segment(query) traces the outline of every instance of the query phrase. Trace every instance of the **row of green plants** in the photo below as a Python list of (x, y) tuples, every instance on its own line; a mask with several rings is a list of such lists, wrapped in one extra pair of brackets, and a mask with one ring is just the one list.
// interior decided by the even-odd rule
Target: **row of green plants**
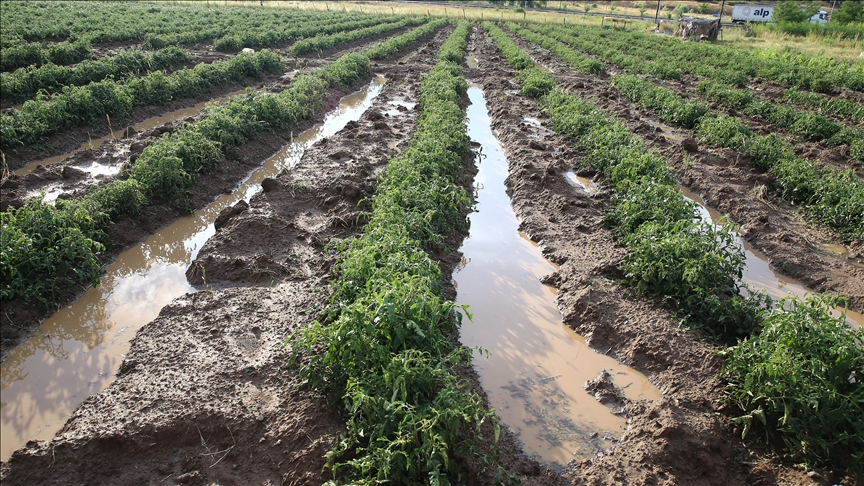
[(530, 76), (521, 75), (523, 92), (537, 99), (554, 129), (571, 140), (580, 149), (583, 162), (602, 172), (612, 191), (611, 208), (603, 220), (613, 229), (614, 238), (629, 248), (623, 263), (624, 283), (633, 286), (641, 296), (663, 298), (675, 313), (715, 337), (734, 344), (721, 352), (725, 359), (720, 376), (726, 381), (725, 400), (737, 408), (736, 421), (741, 424), (744, 436), (754, 430), (770, 446), (782, 442), (779, 452), (786, 458), (809, 467), (827, 467), (840, 472), (864, 473), (864, 421), (864, 392), (860, 375), (864, 361), (864, 330), (854, 330), (845, 323), (845, 316), (830, 316), (839, 299), (825, 296), (812, 296), (804, 300), (788, 297), (775, 305), (768, 296), (741, 288), (740, 279), (745, 259), (730, 227), (699, 223), (693, 203), (684, 199), (675, 186), (675, 175), (661, 155), (596, 106), (554, 86), (552, 76), (534, 67)]
[(527, 40), (542, 46), (564, 60), (573, 69), (578, 72), (590, 74), (601, 74), (605, 72), (605, 65), (600, 61), (588, 58), (576, 52), (566, 44), (546, 36), (521, 27), (518, 23), (508, 22), (505, 25), (509, 31)]
[(686, 73), (727, 84), (745, 86), (751, 78), (761, 78), (788, 84), (793, 87), (822, 92), (831, 92), (841, 86), (860, 91), (864, 90), (864, 67), (860, 63), (839, 61), (822, 56), (814, 56), (789, 49), (743, 49), (710, 43), (683, 42), (675, 38), (644, 33), (612, 30), (607, 31), (589, 27), (574, 27), (543, 25), (528, 25), (531, 30), (548, 35), (581, 50), (598, 56), (602, 59), (630, 72), (649, 75), (664, 79), (679, 79)]
[[(649, 81), (630, 75), (614, 76), (611, 84), (618, 92), (638, 105), (653, 112), (659, 119), (678, 126), (695, 129), (700, 141), (709, 145), (727, 147), (751, 156), (754, 167), (772, 175), (772, 189), (781, 197), (793, 204), (802, 208), (812, 220), (832, 228), (846, 241), (864, 238), (864, 185), (852, 168), (840, 171), (832, 167), (818, 168), (815, 162), (797, 157), (793, 145), (775, 134), (763, 135), (754, 132), (739, 118), (716, 113), (703, 104), (685, 99), (669, 89), (658, 86)], [(862, 157), (860, 141), (852, 141), (852, 156), (858, 158)], [(806, 125), (801, 129), (802, 133), (809, 133)], [(810, 113), (806, 120), (812, 119), (814, 115)]]
[(264, 73), (279, 74), (285, 69), (279, 55), (267, 49), (254, 53), (241, 53), (227, 60), (210, 63), (200, 63), (193, 67), (179, 70), (169, 75), (156, 71), (144, 76), (131, 78), (123, 82), (107, 79), (82, 86), (68, 86), (46, 100), (40, 99), (26, 101), (21, 108), (0, 115), (0, 149), (38, 143), (44, 136), (62, 128), (90, 126), (106, 121), (106, 116), (111, 117), (118, 123), (122, 122), (135, 107), (149, 105), (162, 105), (174, 99), (197, 97), (206, 93), (210, 88), (232, 82), (239, 82), (251, 77), (257, 77)]
[[(584, 38), (589, 36), (583, 32), (579, 37), (557, 32), (555, 27), (534, 26), (532, 31), (511, 23), (506, 26), (515, 34), (548, 49), (566, 61), (577, 71), (585, 72), (579, 54), (567, 48), (572, 45), (580, 49), (599, 54), (617, 66), (628, 71), (652, 75), (665, 79), (678, 79), (685, 69), (711, 79), (703, 81), (700, 86), (711, 87), (710, 92), (715, 93), (722, 91), (730, 93), (740, 91), (739, 98), (746, 95), (753, 115), (760, 117), (782, 129), (789, 129), (791, 133), (816, 141), (826, 140), (831, 145), (848, 145), (856, 158), (861, 156), (862, 137), (861, 130), (839, 125), (818, 114), (799, 113), (792, 108), (769, 101), (761, 101), (745, 92), (731, 88), (730, 84), (745, 84), (749, 77), (738, 71), (739, 80), (730, 82), (730, 77), (724, 73), (725, 65), (721, 70), (711, 66), (692, 67), (696, 61), (679, 63), (682, 68), (670, 72), (656, 69), (656, 65), (669, 65), (666, 58), (676, 56), (675, 52), (666, 52), (658, 59), (658, 53), (663, 51), (655, 48), (639, 48), (639, 55), (623, 54), (634, 49), (626, 40), (622, 39), (612, 43), (611, 47), (599, 47)], [(856, 102), (798, 90), (790, 87), (786, 92), (787, 100), (791, 95), (800, 102), (806, 101), (837, 113), (864, 113), (864, 108)], [(566, 46), (551, 36), (570, 42)], [(711, 101), (718, 101), (724, 97), (720, 96)], [(644, 58), (655, 59), (649, 62)], [(545, 35), (539, 31), (550, 33)], [(671, 42), (678, 43), (674, 38)]]
[(619, 42), (611, 45), (606, 38), (608, 34), (604, 32), (598, 33), (590, 29), (582, 30), (567, 29), (544, 25), (533, 25), (527, 24), (527, 28), (539, 34), (544, 35), (577, 49), (599, 57), (601, 59), (627, 71), (647, 74), (662, 79), (681, 79), (683, 70), (674, 63), (660, 61), (655, 59), (653, 53), (633, 52), (634, 46)]
[(815, 109), (824, 114), (847, 117), (857, 124), (864, 122), (864, 104), (858, 103), (852, 100), (829, 96), (823, 94), (806, 92), (791, 88), (784, 91), (784, 100), (796, 104)]
[(174, 68), (193, 59), (187, 50), (176, 47), (169, 47), (148, 54), (138, 49), (125, 49), (112, 56), (106, 56), (96, 60), (86, 60), (74, 67), (62, 66), (50, 63), (37, 67), (19, 69), (10, 74), (4, 73), (0, 76), (0, 97), (13, 102), (22, 102), (32, 98), (38, 93), (54, 93), (59, 91), (65, 86), (79, 86), (108, 78), (121, 79), (154, 71)]
[[(101, 272), (96, 255), (105, 245), (105, 231), (114, 220), (127, 215), (136, 215), (148, 203), (164, 203), (188, 210), (189, 205), (185, 190), (199, 174), (212, 170), (232, 148), (265, 131), (286, 128), (289, 124), (308, 118), (322, 108), (330, 86), (349, 86), (370, 73), (370, 63), (364, 55), (345, 55), (328, 66), (312, 73), (297, 76), (287, 89), (277, 94), (251, 91), (233, 98), (223, 105), (207, 107), (203, 119), (194, 124), (185, 123), (172, 133), (163, 135), (144, 150), (124, 179), (111, 182), (79, 200), (57, 202), (54, 206), (44, 205), (37, 199), (28, 201), (24, 207), (0, 213), (2, 220), (2, 259), (0, 263), (0, 301), (16, 299), (35, 304), (45, 310), (55, 307), (76, 284), (97, 283)], [(255, 55), (273, 55), (262, 52)]]
[(519, 47), (517, 43), (493, 23), (488, 21), (481, 24), (486, 31), (495, 41), (499, 49), (504, 55), (505, 59), (510, 67), (517, 70), (522, 70), (534, 66), (534, 62), (530, 55)]
[[(278, 29), (259, 28), (225, 35), (215, 40), (213, 45), (215, 50), (225, 52), (236, 52), (244, 48), (257, 48), (268, 47), (280, 42), (299, 40), (346, 31), (352, 31), (385, 23), (393, 20), (393, 17), (377, 16), (363, 16), (359, 18), (347, 18), (340, 15), (334, 18), (326, 18), (312, 17), (305, 21), (290, 24), (290, 27), (284, 26)], [(153, 44), (156, 40), (153, 36), (145, 40)]]
[(602, 32), (593, 28), (581, 28), (577, 31), (568, 27), (569, 32), (580, 37), (587, 36), (605, 46), (674, 66), (679, 70), (717, 81), (742, 86), (752, 78), (760, 78), (784, 83), (797, 88), (829, 93), (842, 86), (857, 91), (864, 91), (864, 65), (858, 62), (837, 60), (823, 55), (813, 55), (788, 48), (754, 48), (748, 49), (707, 42), (683, 42), (673, 37), (659, 36), (643, 32), (609, 31)]
[(864, 130), (851, 127), (835, 122), (820, 114), (799, 111), (792, 107), (762, 100), (745, 90), (736, 89), (725, 85), (709, 81), (701, 81), (697, 87), (697, 92), (701, 97), (765, 121), (776, 128), (787, 132), (803, 140), (822, 141), (829, 145), (847, 145), (853, 158), (864, 161)]
[(290, 53), (294, 55), (301, 55), (325, 50), (338, 45), (373, 36), (410, 26), (414, 26), (421, 25), (429, 20), (425, 18), (402, 18), (402, 19), (355, 30), (347, 31), (301, 39), (294, 43), (290, 49)]
[(68, 41), (44, 45), (38, 42), (26, 43), (21, 43), (0, 49), (0, 71), (10, 71), (29, 66), (39, 66), (50, 63), (61, 65), (73, 64), (91, 57), (93, 52), (89, 42), (82, 40)]
[[(29, 5), (10, 5), (2, 7), (10, 20), (3, 28), (4, 53), (7, 45), (13, 49), (24, 49), (27, 44), (20, 39), (42, 39), (46, 37), (74, 38), (79, 42), (99, 43), (123, 41), (141, 41), (144, 49), (152, 50), (189, 43), (213, 41), (214, 50), (224, 52), (236, 52), (244, 48), (261, 48), (270, 47), (278, 43), (353, 30), (393, 21), (395, 17), (342, 12), (316, 12), (261, 9), (234, 9), (163, 5), (144, 7), (140, 5), (128, 4), (99, 5), (98, 13), (92, 6), (77, 4), (69, 5), (68, 12), (53, 2), (45, 2), (42, 7)], [(18, 67), (34, 64), (25, 59), (19, 62)], [(60, 24), (45, 25), (53, 19)], [(90, 20), (82, 23), (79, 17)]]
[(146, 49), (154, 49), (175, 45), (212, 41), (214, 49), (221, 52), (236, 52), (243, 48), (260, 48), (269, 47), (277, 43), (316, 35), (320, 33), (354, 29), (382, 22), (385, 18), (378, 16), (366, 16), (348, 17), (342, 14), (332, 13), (290, 12), (289, 16), (280, 17), (272, 16), (263, 19), (257, 16), (237, 21), (231, 19), (215, 24), (205, 24), (207, 28), (190, 28), (178, 31), (162, 32), (149, 32), (144, 35), (142, 46)]
[(310, 22), (326, 22), (335, 23), (367, 19), (373, 16), (358, 13), (336, 12), (319, 12), (273, 9), (227, 8), (217, 6), (215, 1), (182, 6), (163, 4), (158, 5), (128, 2), (105, 3), (48, 1), (44, 2), (3, 2), (0, 6), (0, 14), (4, 20), (0, 32), (0, 41), (4, 48), (25, 41), (40, 41), (51, 39), (87, 40), (94, 44), (113, 42), (145, 42), (149, 34), (157, 43), (161, 40), (183, 40), (179, 42), (144, 47), (149, 49), (160, 48), (179, 43), (208, 41), (235, 34), (277, 32), (289, 30)]
[(467, 212), (472, 200), (458, 181), (465, 162), (471, 155), (462, 100), (468, 89), (460, 66), (464, 58), (469, 23), (461, 22), (439, 51), (439, 61), (421, 82), (420, 108), (413, 140), (402, 154), (391, 159), (380, 177), (363, 235), (339, 243), (331, 305), (321, 319), (286, 341), (293, 346), (292, 363), (300, 363), (300, 375), (310, 385), (326, 391), (346, 416), (347, 430), (327, 455), (328, 465), (338, 480), (327, 484), (421, 484), (438, 485), (465, 484), (466, 478), (461, 468), (465, 457), (475, 455), (490, 463), (494, 460), (472, 445), (471, 437), (478, 435), (482, 423), (491, 421), (498, 432), (494, 417), (466, 381), (457, 377), (454, 368), (470, 365), (472, 350), (452, 343), (461, 321), (456, 304), (442, 296), (440, 267), (427, 251), (441, 247), (447, 236), (465, 237), (468, 230)]
[(429, 22), (401, 35), (388, 39), (376, 44), (364, 52), (370, 59), (375, 60), (384, 59), (392, 56), (407, 46), (431, 34), (450, 22), (445, 19), (436, 19)]

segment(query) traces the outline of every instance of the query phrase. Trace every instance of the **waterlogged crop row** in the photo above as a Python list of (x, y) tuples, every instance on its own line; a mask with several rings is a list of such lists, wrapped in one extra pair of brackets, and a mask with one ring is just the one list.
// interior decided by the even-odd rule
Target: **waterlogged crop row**
[(103, 57), (95, 61), (86, 60), (74, 67), (60, 66), (50, 63), (37, 67), (19, 69), (12, 73), (0, 75), (0, 94), (6, 101), (21, 102), (33, 97), (39, 92), (54, 93), (59, 91), (65, 86), (79, 86), (104, 79), (110, 76), (119, 79), (174, 67), (192, 60), (192, 55), (187, 51), (174, 46), (148, 54), (137, 49), (127, 49), (119, 51), (116, 55)]
[[(245, 47), (256, 48), (268, 47), (280, 42), (310, 38), (317, 36), (333, 34), (344, 31), (352, 31), (381, 24), (392, 21), (392, 17), (376, 16), (364, 16), (360, 18), (348, 17), (342, 14), (330, 15), (324, 18), (312, 17), (306, 21), (277, 28), (257, 28), (231, 34), (218, 38), (213, 45), (215, 50), (225, 52), (236, 52)], [(174, 39), (149, 37), (144, 43), (168, 42)]]
[(181, 69), (168, 76), (159, 71), (123, 82), (107, 79), (82, 86), (67, 87), (47, 100), (32, 100), (25, 102), (21, 109), (3, 114), (0, 118), (1, 148), (37, 143), (44, 136), (61, 128), (91, 125), (105, 120), (106, 115), (122, 120), (137, 106), (164, 104), (173, 99), (201, 96), (210, 88), (234, 81), (241, 81), (249, 77), (257, 77), (263, 72), (276, 74), (282, 71), (283, 64), (278, 55), (268, 50), (264, 50), (254, 53), (241, 53), (228, 60), (209, 63), (201, 63), (191, 68)]
[(318, 52), (332, 47), (338, 45), (373, 36), (410, 26), (416, 26), (429, 21), (425, 18), (404, 18), (395, 22), (383, 23), (368, 27), (350, 31), (326, 35), (320, 35), (313, 37), (299, 40), (292, 45), (290, 49), (291, 53), (295, 55), (301, 55), (313, 52)]
[(576, 71), (589, 74), (601, 74), (605, 72), (605, 65), (600, 61), (588, 58), (576, 52), (569, 46), (561, 42), (544, 35), (528, 30), (513, 22), (508, 22), (506, 25), (507, 29), (519, 36), (538, 44), (552, 52), (562, 59)]
[(534, 60), (524, 51), (505, 33), (493, 23), (488, 21), (481, 23), (483, 27), (495, 41), (498, 48), (503, 53), (508, 64), (512, 69), (521, 70), (534, 66)]
[(184, 124), (174, 133), (164, 135), (144, 150), (132, 168), (129, 179), (111, 182), (78, 201), (57, 201), (56, 206), (44, 205), (38, 200), (30, 200), (22, 208), (1, 213), (2, 223), (2, 256), (0, 260), (0, 300), (19, 300), (38, 303), (41, 308), (47, 309), (58, 303), (76, 285), (98, 282), (101, 270), (95, 255), (104, 248), (105, 229), (120, 216), (137, 214), (148, 202), (163, 201), (183, 207), (188, 204), (185, 190), (199, 174), (209, 171), (224, 157), (226, 151), (267, 130), (274, 130), (309, 117), (323, 106), (330, 85), (348, 86), (371, 71), (367, 57), (354, 54), (344, 56), (325, 68), (295, 78), (287, 89), (278, 94), (251, 92), (235, 97), (225, 105), (207, 109), (204, 118), (195, 124)]
[(825, 115), (798, 111), (791, 107), (760, 99), (747, 91), (708, 81), (702, 81), (697, 87), (697, 93), (704, 98), (755, 117), (762, 120), (803, 140), (823, 141), (829, 145), (847, 145), (853, 158), (864, 161), (864, 130), (850, 127), (831, 121)]
[[(642, 107), (651, 110), (663, 121), (687, 128), (695, 128), (700, 140), (707, 144), (731, 148), (751, 156), (755, 167), (772, 175), (774, 188), (779, 195), (790, 202), (801, 207), (815, 220), (835, 230), (845, 240), (864, 238), (864, 185), (852, 168), (840, 172), (832, 167), (818, 168), (814, 162), (797, 157), (791, 144), (774, 134), (765, 136), (752, 132), (740, 118), (716, 114), (703, 104), (684, 99), (672, 91), (631, 75), (613, 76), (612, 84), (621, 94)], [(801, 133), (818, 133), (818, 126), (810, 122), (819, 115), (804, 115), (799, 129)], [(850, 137), (852, 157), (862, 158), (860, 138), (854, 138), (854, 133)], [(729, 103), (738, 103), (729, 96)], [(766, 102), (758, 102), (764, 107)]]
[(391, 56), (395, 54), (405, 47), (431, 34), (438, 29), (450, 23), (445, 19), (437, 19), (429, 22), (401, 35), (391, 38), (377, 44), (364, 52), (370, 59), (375, 60), (383, 59)]
[(2, 40), (4, 49), (23, 40), (32, 41), (53, 38), (87, 40), (94, 44), (123, 41), (145, 41), (145, 48), (152, 49), (180, 43), (206, 41), (228, 36), (252, 33), (262, 35), (268, 32), (279, 32), (312, 22), (327, 22), (334, 23), (363, 20), (372, 17), (361, 13), (335, 12), (329, 13), (250, 8), (219, 8), (215, 1), (205, 4), (200, 2), (194, 6), (182, 6), (123, 3), (49, 2), (1, 2), (0, 11), (3, 19)]
[(469, 228), (465, 210), (471, 205), (467, 192), (457, 182), (464, 161), (470, 154), (463, 109), (459, 105), (467, 89), (460, 65), (464, 57), (469, 24), (461, 23), (439, 52), (439, 61), (422, 83), (417, 128), (407, 150), (390, 160), (379, 181), (369, 220), (361, 237), (341, 243), (331, 308), (324, 322), (315, 322), (294, 341), (295, 360), (304, 355), (300, 373), (312, 385), (326, 390), (347, 416), (347, 431), (327, 457), (334, 475), (353, 484), (458, 484), (460, 464), (466, 456), (476, 454), (464, 438), (488, 419), (494, 422), (494, 415), (483, 407), (479, 396), (471, 391), (468, 383), (456, 377), (452, 368), (470, 364), (471, 349), (454, 346), (450, 338), (459, 326), (456, 305), (441, 295), (439, 265), (426, 251), (441, 247), (446, 235), (464, 236)]
[(852, 330), (842, 317), (832, 318), (830, 313), (838, 300), (818, 295), (801, 302), (796, 298), (785, 299), (773, 307), (770, 298), (759, 293), (741, 297), (739, 285), (744, 259), (730, 229), (697, 222), (695, 207), (676, 190), (674, 174), (662, 156), (597, 107), (555, 86), (550, 74), (531, 67), (520, 74), (522, 92), (538, 98), (554, 129), (571, 140), (581, 151), (583, 160), (604, 174), (606, 183), (613, 189), (612, 206), (604, 221), (613, 228), (615, 238), (630, 248), (622, 266), (626, 282), (644, 296), (665, 298), (682, 317), (718, 338), (739, 341), (722, 353), (725, 357), (721, 377), (727, 381), (726, 400), (738, 408), (745, 435), (753, 429), (760, 432), (769, 444), (780, 438), (786, 444), (781, 454), (796, 462), (860, 474), (864, 457), (864, 436), (853, 431), (864, 430), (864, 387), (860, 387), (860, 371), (864, 365), (864, 330)]
[[(830, 92), (840, 86), (859, 91), (864, 91), (864, 64), (839, 61), (823, 56), (814, 56), (789, 50), (765, 49), (744, 50), (710, 43), (681, 42), (677, 39), (637, 32), (602, 31), (595, 28), (577, 28), (554, 26), (538, 26), (537, 30), (555, 36), (563, 36), (559, 40), (596, 55), (624, 69), (665, 79), (680, 79), (681, 73), (689, 73), (728, 84), (743, 86), (752, 78), (759, 78), (785, 83), (791, 86), (821, 92)], [(649, 58), (650, 62), (638, 61)]]
[(32, 65), (38, 66), (49, 63), (60, 65), (65, 65), (79, 62), (90, 57), (93, 53), (89, 43), (82, 40), (71, 42), (63, 42), (47, 45), (39, 43), (20, 43), (8, 47), (4, 46), (0, 52), (0, 70), (9, 71)]
[(596, 56), (624, 70), (651, 75), (661, 79), (681, 79), (681, 70), (673, 64), (652, 60), (652, 56), (635, 55), (629, 53), (629, 49), (618, 45), (606, 45), (603, 40), (604, 34), (595, 32), (590, 29), (576, 31), (552, 26), (528, 25), (528, 29), (549, 37), (572, 47)]
[(853, 122), (860, 123), (864, 122), (864, 105), (851, 100), (829, 96), (821, 94), (804, 92), (791, 88), (784, 91), (784, 99), (792, 103), (803, 105), (815, 109), (824, 114), (849, 117)]

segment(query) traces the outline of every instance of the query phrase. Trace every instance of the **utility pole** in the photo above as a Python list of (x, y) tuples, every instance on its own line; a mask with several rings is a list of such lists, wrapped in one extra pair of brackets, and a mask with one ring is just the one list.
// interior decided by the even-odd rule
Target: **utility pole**
[(658, 1), (657, 8), (655, 16), (655, 24), (658, 24), (659, 26), (659, 14), (661, 5), (661, 1), (659, 0)]
[(829, 15), (829, 19), (831, 14), (832, 16), (833, 14), (833, 12), (836, 5), (836, 0), (834, 0), (832, 3), (831, 13)]
[(725, 0), (723, 0), (721, 4), (720, 12), (719, 15), (719, 19), (722, 24), (722, 17), (723, 11), (725, 4)]

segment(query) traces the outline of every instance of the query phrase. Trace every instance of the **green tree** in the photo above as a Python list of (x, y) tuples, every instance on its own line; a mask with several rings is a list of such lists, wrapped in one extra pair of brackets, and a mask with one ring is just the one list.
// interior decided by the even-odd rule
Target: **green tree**
[(709, 8), (709, 4), (707, 3), (700, 3), (698, 6), (698, 10), (700, 14), (707, 14)]
[(819, 6), (817, 2), (811, 1), (807, 1), (785, 0), (776, 6), (772, 17), (774, 21), (781, 23), (795, 23), (806, 22), (819, 11)]
[(831, 16), (831, 21), (841, 24), (847, 24), (855, 22), (864, 22), (864, 4), (858, 1), (846, 0), (842, 4), (838, 11)]
[(678, 4), (673, 11), (674, 15), (675, 13), (676, 18), (680, 19), (683, 15), (684, 14), (689, 12), (690, 11), (688, 6), (683, 4)]

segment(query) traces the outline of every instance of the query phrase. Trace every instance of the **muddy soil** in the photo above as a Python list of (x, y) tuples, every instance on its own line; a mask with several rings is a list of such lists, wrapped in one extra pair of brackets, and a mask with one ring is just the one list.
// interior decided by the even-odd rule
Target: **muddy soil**
[[(513, 92), (515, 72), (508, 68), (491, 39), (483, 34), (474, 47), (480, 68), (471, 72), (473, 79), (484, 87), (493, 124), (507, 153), (510, 171), (507, 183), (514, 209), (522, 222), (521, 229), (540, 245), (546, 258), (562, 266), (559, 271), (544, 280), (558, 288), (557, 302), (567, 324), (586, 339), (590, 345), (647, 374), (664, 394), (663, 402), (632, 402), (627, 408), (629, 427), (616, 446), (590, 460), (573, 465), (562, 476), (574, 484), (814, 484), (810, 477), (767, 456), (763, 451), (755, 455), (742, 443), (720, 404), (722, 384), (716, 377), (721, 363), (711, 347), (692, 332), (681, 327), (668, 313), (650, 302), (637, 298), (616, 282), (622, 277), (618, 269), (626, 250), (613, 244), (610, 231), (602, 226), (601, 217), (609, 208), (608, 194), (603, 191), (591, 194), (569, 183), (563, 172), (580, 165), (579, 156), (554, 131), (525, 121), (525, 117), (544, 118), (532, 101)], [(581, 96), (596, 96), (603, 87), (597, 80), (567, 75), (563, 81)]]
[[(335, 256), (326, 243), (358, 234), (362, 229), (363, 198), (375, 192), (375, 177), (390, 156), (403, 149), (413, 129), (415, 110), (393, 110), (392, 100), (416, 101), (421, 80), (433, 64), (444, 35), (440, 31), (435, 40), (404, 62), (379, 63), (374, 70), (388, 77), (388, 85), (362, 118), (335, 135), (310, 147), (297, 167), (267, 181), (248, 206), (225, 212), (216, 235), (208, 241), (186, 274), (202, 291), (177, 299), (138, 332), (115, 382), (104, 392), (86, 399), (54, 440), (29, 443), (0, 466), (3, 484), (320, 484), (331, 477), (323, 469), (323, 456), (343, 428), (341, 419), (321, 398), (301, 387), (294, 370), (284, 366), (290, 354), (282, 339), (311, 322), (327, 302), (327, 280)], [(590, 460), (559, 469), (546, 467), (522, 454), (517, 439), (504, 428), (500, 443), (501, 461), (527, 485), (602, 484), (818, 484), (804, 474), (745, 448), (720, 406), (719, 358), (692, 332), (679, 328), (664, 309), (634, 297), (616, 283), (625, 249), (616, 247), (599, 220), (610, 204), (606, 192), (590, 194), (572, 186), (563, 173), (579, 163), (579, 155), (549, 129), (524, 122), (524, 116), (543, 118), (530, 100), (512, 93), (515, 72), (507, 68), (491, 39), (475, 26), (470, 49), (479, 60), (479, 68), (466, 70), (467, 78), (484, 89), (493, 124), (510, 162), (507, 185), (522, 228), (561, 269), (543, 280), (559, 288), (558, 303), (567, 324), (586, 338), (590, 345), (649, 375), (665, 394), (662, 403), (627, 402), (629, 427), (617, 445)], [(492, 484), (482, 465), (466, 462), (469, 484)], [(446, 278), (459, 261), (459, 253), (438, 254)], [(242, 151), (258, 164), (270, 151), (255, 152), (256, 141)], [(144, 218), (128, 223), (145, 234), (154, 229)], [(479, 380), (470, 369), (463, 372), (479, 391)], [(602, 376), (591, 390), (606, 388)], [(221, 186), (211, 181), (201, 191)]]
[[(290, 81), (285, 75), (276, 75), (264, 74), (258, 78), (248, 78), (241, 83), (234, 82), (211, 89), (202, 97), (173, 100), (163, 105), (136, 107), (126, 120), (113, 120), (110, 126), (107, 120), (91, 127), (80, 127), (60, 130), (46, 137), (45, 141), (36, 146), (30, 146), (11, 148), (3, 152), (10, 171), (14, 171), (32, 162), (68, 153), (95, 139), (111, 134), (113, 130), (120, 133), (128, 126), (171, 111), (190, 107), (204, 100), (221, 97), (247, 87), (277, 91), (285, 89)], [(285, 50), (284, 46), (290, 46), (293, 42), (279, 44), (270, 48), (281, 55), (286, 64), (286, 73), (296, 70), (307, 70), (321, 66), (344, 54), (362, 49), (385, 38), (401, 34), (414, 27), (407, 27), (388, 32), (343, 44), (318, 52), (292, 58)], [(193, 66), (199, 62), (210, 62), (230, 58), (235, 54), (212, 52), (212, 44), (201, 43), (183, 46), (192, 51), (195, 59), (189, 66)], [(12, 107), (3, 105), (4, 110)]]
[[(117, 140), (110, 140), (99, 148), (79, 150), (58, 164), (38, 166), (33, 172), (23, 176), (13, 174), (0, 185), (0, 210), (23, 205), (27, 197), (41, 190), (50, 194), (60, 192), (59, 198), (76, 198), (118, 177), (119, 168), (133, 163), (143, 150), (162, 134), (172, 132), (183, 122), (196, 122), (200, 115), (166, 123), (140, 133), (128, 128), (116, 133)], [(238, 182), (267, 157), (289, 142), (295, 133), (299, 133), (322, 120), (324, 114), (334, 108), (347, 91), (335, 89), (330, 92), (322, 112), (313, 119), (300, 123), (283, 133), (270, 133), (263, 135), (235, 150), (214, 171), (200, 176), (188, 190), (192, 210), (203, 208), (217, 195), (231, 192)], [(144, 239), (182, 215), (187, 210), (164, 203), (148, 206), (137, 217), (118, 220), (111, 229), (106, 240), (111, 242), (105, 253), (99, 256), (103, 265), (110, 263), (120, 252)], [(46, 315), (35, 306), (16, 301), (4, 302), (4, 311), (0, 317), (0, 356), (5, 356), (6, 350), (25, 339)], [(346, 53), (364, 48), (371, 41), (367, 39), (343, 46), (330, 57), (319, 59), (297, 58), (288, 63), (303, 72), (319, 67)], [(290, 84), (290, 78), (273, 76), (259, 88), (272, 92), (280, 92)], [(178, 107), (185, 108), (186, 101), (175, 107), (173, 103), (165, 106), (148, 107), (150, 116), (141, 115), (141, 119), (158, 116)], [(91, 164), (113, 170), (111, 175), (92, 176), (80, 169)], [(72, 301), (85, 290), (85, 286), (68, 290), (67, 300)], [(410, 54), (422, 46), (426, 39), (406, 48), (400, 55)], [(438, 37), (452, 29), (438, 31)], [(376, 63), (372, 70), (380, 70)], [(369, 80), (360, 80), (358, 85)]]
[[(849, 299), (849, 309), (860, 312), (864, 309), (864, 242), (854, 241), (845, 245), (834, 232), (827, 228), (808, 223), (800, 212), (767, 191), (772, 178), (752, 167), (749, 157), (730, 149), (705, 147), (696, 143), (692, 130), (673, 128), (663, 124), (649, 111), (639, 109), (621, 97), (605, 83), (598, 82), (598, 77), (574, 73), (565, 63), (544, 49), (514, 36), (515, 40), (539, 62), (552, 69), (560, 84), (584, 97), (593, 99), (602, 108), (616, 115), (625, 126), (663, 153), (678, 172), (681, 184), (702, 197), (708, 206), (740, 225), (739, 231), (746, 241), (767, 257), (773, 267), (816, 292), (840, 295)], [(811, 150), (806, 156), (820, 160), (840, 160), (842, 165), (849, 163), (849, 158), (838, 154), (838, 148), (829, 148), (810, 143), (796, 146), (799, 151)]]
[[(407, 64), (381, 63), (374, 70), (385, 75), (390, 82), (359, 122), (350, 123), (343, 131), (308, 148), (298, 166), (264, 182), (262, 192), (253, 197), (245, 211), (226, 212), (216, 235), (205, 245), (187, 275), (198, 284), (205, 274), (207, 283), (200, 292), (177, 299), (138, 333), (114, 383), (107, 390), (84, 401), (55, 440), (30, 443), (1, 465), (3, 484), (212, 484), (320, 484), (330, 477), (323, 469), (324, 455), (342, 430), (342, 421), (323, 399), (301, 387), (294, 370), (285, 367), (290, 351), (282, 340), (314, 319), (328, 300), (329, 269), (335, 255), (325, 246), (332, 240), (357, 235), (364, 220), (357, 215), (369, 205), (360, 201), (374, 192), (376, 176), (390, 157), (404, 148), (414, 127), (415, 110), (397, 109), (387, 102), (397, 99), (416, 103), (422, 78), (436, 61), (437, 49), (447, 32), (442, 32)], [(540, 468), (535, 462), (526, 468)]]

